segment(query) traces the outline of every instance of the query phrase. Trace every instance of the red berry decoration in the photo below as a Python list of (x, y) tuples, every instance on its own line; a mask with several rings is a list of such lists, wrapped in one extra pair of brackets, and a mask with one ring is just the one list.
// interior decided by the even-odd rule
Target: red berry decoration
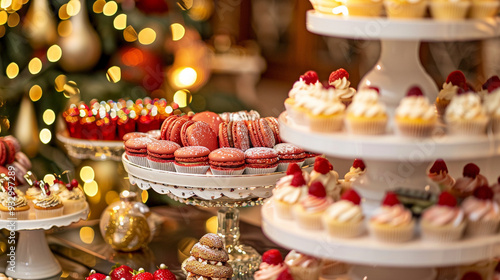
[(297, 187), (302, 187), (300, 186), (306, 185), (306, 183), (303, 177), (302, 172), (297, 172), (295, 173), (294, 174), (291, 183), (292, 186)]
[(329, 161), (325, 158), (321, 157), (316, 157), (314, 164), (314, 171), (315, 171), (321, 174), (327, 174), (330, 170), (330, 165)]
[(469, 177), (475, 179), (476, 177), (480, 172), (480, 170), (478, 166), (473, 163), (468, 163), (470, 164), (465, 165), (463, 171), (463, 176), (465, 177)]
[(336, 87), (332, 84), (323, 84), (323, 88), (328, 90), (328, 89), (332, 88), (330, 89), (336, 89)]
[(452, 84), (461, 88), (465, 90), (468, 90), (468, 87), (467, 87), (465, 75), (459, 70), (455, 70), (449, 74), (446, 80), (446, 84), (447, 83), (451, 82)]
[(148, 272), (144, 272), (146, 271), (142, 268), (141, 267), (138, 271), (134, 271), (133, 274), (132, 280), (154, 280), (154, 275)]
[(301, 172), (301, 168), (295, 163), (291, 163), (290, 165), (289, 163), (286, 173), (286, 175), (292, 175), (296, 173), (297, 172)]
[(477, 272), (473, 271), (471, 271), (466, 273), (462, 276), (461, 280), (483, 280), (482, 276)]
[(443, 206), (455, 207), (457, 204), (457, 202), (454, 196), (449, 193), (450, 192), (443, 191), (439, 196), (437, 204)]
[(398, 199), (396, 194), (392, 192), (387, 192), (387, 193), (382, 203), (382, 205), (387, 206), (392, 206), (400, 204), (400, 203), (399, 199)]
[(491, 85), (495, 83), (500, 83), (500, 78), (496, 75), (494, 75), (486, 80), (486, 82), (482, 85), (482, 89), (490, 91), (489, 90), (490, 85)]
[(368, 89), (376, 91), (380, 96), (380, 89), (378, 87), (374, 86), (368, 86), (367, 89)]
[(132, 278), (133, 269), (125, 265), (119, 265), (117, 264), (113, 269), (110, 274), (111, 280), (131, 280)]
[(492, 200), (494, 195), (493, 191), (488, 185), (484, 185), (482, 186), (476, 187), (473, 192), (474, 197), (475, 197), (482, 200)]
[(500, 87), (500, 81), (496, 82), (498, 81), (495, 81), (489, 84), (487, 89), (488, 93), (490, 93), (494, 91), (495, 90)]
[(262, 261), (270, 265), (277, 265), (282, 263), (283, 261), (283, 259), (281, 253), (276, 249), (272, 249), (267, 251), (262, 255)]
[(359, 168), (363, 171), (364, 171), (366, 167), (364, 162), (362, 161), (364, 160), (359, 159), (355, 159), (352, 166), (355, 168)]
[(97, 273), (95, 272), (97, 271), (93, 270), (91, 271), (89, 276), (84, 279), (87, 280), (105, 280), (107, 276), (103, 274), (99, 273)]
[(407, 93), (406, 96), (410, 97), (411, 96), (424, 96), (424, 95), (420, 87), (416, 86), (414, 86), (410, 88)]
[(300, 77), (305, 83), (309, 85), (312, 84), (316, 83), (319, 79), (317, 73), (314, 71), (307, 71), (307, 72), (300, 76)]
[(165, 264), (161, 264), (159, 268), (154, 274), (154, 280), (176, 280), (176, 276), (169, 270)]
[(316, 181), (312, 183), (308, 190), (308, 192), (309, 194), (319, 198), (323, 198), (326, 197), (326, 191), (324, 186), (321, 182), (317, 181)]
[(350, 201), (355, 204), (358, 205), (360, 205), (361, 199), (357, 192), (355, 190), (351, 189), (350, 189), (346, 191), (341, 197), (342, 200), (346, 200)]
[(349, 74), (345, 69), (341, 68), (340, 68), (337, 70), (332, 72), (329, 77), (329, 84), (331, 84), (335, 81), (339, 79), (341, 79), (345, 77), (347, 79), (349, 79)]
[(429, 171), (431, 173), (437, 174), (443, 172), (449, 173), (448, 172), (447, 166), (443, 159), (437, 159), (432, 166)]
[(292, 276), (289, 271), (288, 267), (287, 269), (286, 269), (280, 273), (277, 279), (278, 280), (294, 280)]

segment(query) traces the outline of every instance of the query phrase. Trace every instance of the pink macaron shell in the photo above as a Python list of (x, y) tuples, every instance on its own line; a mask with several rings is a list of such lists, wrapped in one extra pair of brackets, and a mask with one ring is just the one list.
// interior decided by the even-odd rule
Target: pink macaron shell
[(223, 121), (219, 115), (213, 112), (207, 111), (199, 113), (198, 113), (193, 116), (192, 120), (195, 121), (202, 121), (210, 125), (210, 126), (217, 136), (219, 132), (219, 126)]

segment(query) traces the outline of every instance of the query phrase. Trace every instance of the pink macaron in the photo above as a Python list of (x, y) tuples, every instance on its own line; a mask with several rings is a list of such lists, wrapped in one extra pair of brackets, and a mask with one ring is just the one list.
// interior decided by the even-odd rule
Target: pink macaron
[(245, 162), (245, 154), (242, 150), (235, 148), (220, 148), (211, 152), (209, 156), (209, 161), (210, 167), (212, 174), (217, 175), (241, 175), (245, 170), (246, 165)]
[(177, 172), (183, 173), (200, 174), (205, 174), (209, 167), (208, 161), (208, 157), (210, 153), (209, 149), (203, 146), (189, 146), (178, 149), (174, 152), (175, 160), (174, 166)]
[(303, 165), (305, 158), (305, 151), (301, 148), (292, 144), (288, 143), (281, 143), (274, 146), (274, 150), (278, 153), (279, 159), (277, 171), (286, 171), (289, 163), (295, 163), (299, 165), (299, 167)]
[(156, 169), (170, 171), (175, 172), (174, 162), (175, 162), (174, 152), (181, 147), (180, 145), (174, 142), (166, 140), (157, 140), (159, 141), (154, 141), (147, 144), (147, 159), (150, 167)]
[(127, 140), (124, 144), (127, 157), (131, 162), (143, 166), (148, 167), (147, 154), (147, 145), (155, 140), (151, 138), (147, 137), (140, 137), (138, 138), (134, 138)]
[(245, 160), (247, 165), (245, 173), (250, 174), (263, 174), (272, 173), (276, 171), (278, 164), (279, 159), (278, 154), (275, 150), (271, 148), (261, 147), (257, 147), (255, 148), (251, 148), (245, 151)]

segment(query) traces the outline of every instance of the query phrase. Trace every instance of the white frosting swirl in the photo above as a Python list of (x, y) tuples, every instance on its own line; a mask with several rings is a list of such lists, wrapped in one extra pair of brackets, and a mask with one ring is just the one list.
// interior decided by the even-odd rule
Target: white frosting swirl
[[(291, 183), (293, 179), (293, 174), (291, 175), (287, 175), (282, 177), (277, 181), (276, 186), (273, 190), (273, 194), (274, 194), (276, 190), (284, 186), (290, 186)], [(303, 179), (304, 177), (305, 182), (309, 182), (310, 181), (310, 177), (308, 172), (306, 171), (302, 171)]]
[(320, 88), (324, 86), (318, 81), (316, 83), (312, 84), (306, 84), (304, 80), (301, 77), (299, 80), (295, 82), (292, 88), (289, 92), (289, 97), (292, 98), (297, 99), (297, 97), (307, 95), (305, 96), (314, 94), (315, 91)]
[(19, 195), (15, 197), (11, 197), (9, 196), (2, 201), (2, 205), (5, 207), (22, 207), (27, 205), (27, 199), (23, 196), (19, 196)]
[(458, 227), (462, 223), (464, 219), (464, 212), (458, 207), (452, 207), (440, 205), (434, 205), (423, 212), (422, 220), (427, 222), (432, 225), (436, 226), (440, 226), (451, 225), (454, 227)]
[(285, 202), (289, 204), (293, 204), (298, 202), (299, 200), (307, 195), (307, 188), (306, 186), (300, 187), (295, 187), (288, 185), (290, 186), (284, 186), (280, 188), (275, 192), (274, 193), (274, 199)]
[(358, 117), (367, 117), (386, 116), (386, 110), (385, 106), (379, 102), (379, 96), (376, 90), (369, 89), (364, 89), (359, 91), (354, 95), (352, 104), (347, 108), (347, 113), (351, 114)]
[(375, 223), (382, 224), (386, 224), (392, 226), (406, 225), (412, 223), (412, 215), (410, 211), (405, 209), (402, 205), (398, 204), (391, 206), (386, 206), (384, 205), (376, 210), (375, 214), (372, 216), (371, 221)]
[(483, 107), (482, 107), (480, 98), (477, 94), (473, 93), (466, 93), (459, 95), (455, 96), (451, 101), (449, 105), (446, 109), (445, 118), (449, 120), (456, 119), (462, 119), (469, 120), (482, 117), (486, 117)]
[(72, 190), (64, 189), (59, 195), (59, 197), (63, 200), (81, 200), (85, 198), (85, 196), (83, 192), (80, 188), (75, 188)]
[(45, 195), (41, 195), (37, 197), (34, 201), (34, 204), (39, 207), (44, 208), (49, 208), (57, 206), (62, 203), (61, 202), (59, 198), (59, 197), (53, 194), (51, 194), (47, 196)]
[(459, 87), (452, 84), (451, 82), (447, 83), (445, 83), (447, 82), (443, 83), (443, 87), (440, 92), (439, 92), (437, 97), (438, 99), (447, 100), (452, 100), (455, 95), (457, 94)]
[(462, 204), (462, 207), (465, 213), (469, 220), (473, 221), (486, 220), (500, 220), (500, 212), (499, 205), (495, 202), (491, 200), (483, 200), (472, 196), (465, 199)]
[(281, 272), (283, 272), (286, 268), (286, 267), (283, 263), (276, 265), (271, 265), (264, 262), (262, 262), (259, 267), (259, 270), (255, 272), (254, 277), (255, 280), (276, 280)]
[(337, 96), (341, 99), (348, 99), (352, 98), (356, 91), (354, 88), (350, 87), (350, 81), (347, 80), (346, 77), (342, 77), (344, 78), (338, 79), (330, 83), (331, 85), (335, 86), (335, 90), (336, 96)]
[(494, 117), (500, 117), (500, 88), (499, 88), (494, 91), (484, 96), (484, 107), (488, 115)]
[(418, 118), (426, 120), (431, 120), (436, 118), (436, 114), (435, 107), (429, 103), (426, 97), (422, 96), (409, 96), (402, 99), (399, 105), (396, 110), (396, 116), (398, 117), (414, 119)]
[(41, 194), (41, 189), (37, 187), (31, 187), (26, 191), (26, 195), (30, 196), (31, 197), (35, 197)]
[(284, 260), (285, 264), (289, 266), (290, 267), (294, 266), (307, 268), (318, 267), (320, 264), (320, 260), (314, 257), (299, 253), (294, 250), (291, 250), (287, 255)]
[(341, 186), (341, 185), (338, 180), (339, 176), (337, 172), (333, 170), (331, 170), (327, 173), (326, 174), (322, 174), (314, 170), (310, 172), (310, 183), (309, 185), (317, 181), (321, 182), (325, 188), (328, 195), (330, 196), (336, 201), (340, 198)]
[(360, 176), (365, 173), (365, 170), (362, 170), (360, 167), (356, 168), (352, 166), (351, 165), (349, 172), (347, 172), (344, 176), (344, 181), (347, 182), (353, 182)]
[[(320, 96), (320, 94), (316, 95), (305, 95), (296, 97), (296, 106), (306, 108), (313, 115), (330, 115), (343, 113), (345, 110), (345, 106), (337, 97), (333, 97), (329, 95)], [(325, 89), (320, 91), (326, 91)]]
[(346, 222), (350, 222), (352, 223), (361, 221), (363, 218), (363, 214), (360, 206), (355, 204), (350, 201), (346, 200), (341, 200), (332, 204), (327, 210), (325, 214), (328, 217), (339, 222), (345, 223)]

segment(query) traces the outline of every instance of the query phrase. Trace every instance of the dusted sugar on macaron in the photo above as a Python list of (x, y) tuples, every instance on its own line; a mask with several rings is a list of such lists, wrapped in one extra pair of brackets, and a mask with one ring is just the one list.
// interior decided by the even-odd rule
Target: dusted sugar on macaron
[(450, 134), (457, 135), (467, 135), (471, 136), (482, 135), (486, 134), (486, 128), (489, 119), (481, 103), (480, 97), (476, 93), (470, 92), (459, 92), (451, 101), (445, 112), (445, 121), (447, 126), (447, 130)]
[(435, 103), (437, 111), (440, 116), (444, 116), (446, 108), (447, 108), (451, 101), (457, 94), (459, 91), (466, 91), (467, 87), (465, 75), (459, 70), (455, 70), (449, 74), (439, 93), (436, 99)]
[(147, 145), (155, 140), (151, 138), (147, 137), (141, 137), (139, 138), (132, 138), (126, 141), (124, 144), (127, 157), (131, 162), (141, 166), (148, 167), (147, 154)]
[(290, 184), (283, 184), (278, 187), (273, 191), (273, 195), (274, 211), (278, 218), (287, 219), (293, 219), (292, 210), (293, 205), (297, 204), (300, 200), (307, 196), (308, 188), (301, 171), (294, 173)]
[(36, 219), (42, 219), (56, 217), (63, 215), (64, 207), (59, 197), (56, 195), (50, 192), (48, 185), (41, 181), (40, 182), (40, 186), (42, 193), (33, 201), (34, 205)]
[(353, 97), (356, 93), (356, 89), (350, 87), (349, 74), (344, 68), (340, 68), (330, 73), (328, 81), (329, 85), (333, 86), (333, 91), (334, 89), (335, 94), (339, 99), (346, 107), (350, 105), (353, 99)]
[(284, 261), (286, 265), (287, 265), (294, 280), (303, 280), (318, 279), (321, 272), (321, 259), (320, 259), (291, 250), (286, 256)]
[(383, 242), (396, 243), (405, 242), (411, 240), (414, 235), (415, 222), (410, 211), (403, 206), (399, 201), (395, 193), (391, 192), (388, 192), (385, 197), (380, 208), (378, 208), (370, 219), (368, 226), (370, 234), (374, 236), (378, 240)]
[(73, 179), (70, 183), (68, 183), (64, 191), (63, 191), (58, 195), (61, 201), (64, 206), (63, 214), (65, 215), (70, 214), (76, 212), (85, 208), (85, 195), (79, 185), (77, 180)]
[(6, 192), (7, 196), (0, 204), (0, 215), (2, 219), (7, 219), (28, 220), (29, 218), (30, 208), (27, 201), (26, 197), (18, 194), (15, 188), (13, 190), (12, 188)]
[(150, 168), (156, 169), (175, 172), (174, 164), (175, 160), (174, 152), (181, 147), (180, 145), (172, 141), (164, 140), (158, 140), (147, 144), (147, 157), (148, 163)]
[(301, 148), (295, 145), (288, 143), (281, 143), (274, 146), (273, 148), (277, 151), (279, 158), (278, 166), (277, 170), (278, 172), (287, 170), (289, 164), (296, 163), (300, 168), (303, 164), (305, 159), (305, 151)]
[(357, 192), (351, 189), (345, 192), (342, 196), (341, 200), (335, 202), (327, 209), (322, 218), (324, 226), (329, 234), (334, 237), (347, 238), (355, 237), (361, 235), (364, 231), (364, 216), (360, 207), (361, 199)]
[(249, 136), (253, 147), (267, 147), (272, 148), (276, 144), (273, 131), (265, 119), (258, 119), (253, 121), (246, 121)]
[(441, 191), (449, 191), (452, 189), (456, 182), (454, 178), (449, 174), (447, 166), (443, 159), (437, 159), (433, 164), (429, 170), (427, 174), (427, 176), (433, 183), (437, 184)]
[(176, 171), (182, 173), (201, 174), (205, 174), (209, 167), (209, 161), (208, 157), (211, 151), (207, 148), (202, 146), (190, 146), (188, 147), (184, 147), (177, 149), (174, 153), (175, 160), (174, 165)]
[(463, 177), (457, 179), (450, 192), (456, 197), (460, 199), (463, 199), (471, 195), (477, 187), (484, 185), (488, 185), (488, 181), (486, 177), (480, 174), (480, 168), (476, 165), (472, 163), (468, 163), (470, 164), (465, 165), (463, 171)]
[(278, 144), (283, 142), (280, 136), (279, 123), (276, 117), (266, 117), (265, 119), (267, 122), (273, 133), (275, 141), (275, 144)]
[(146, 137), (150, 136), (146, 133), (140, 132), (128, 132), (130, 133), (126, 133), (123, 137), (122, 140), (125, 142), (130, 139), (137, 138)]
[(461, 206), (467, 218), (466, 235), (471, 236), (484, 236), (496, 233), (500, 222), (500, 207), (493, 199), (494, 194), (491, 188), (487, 184), (474, 188), (473, 196), (468, 197), (463, 201)]
[(314, 164), (314, 168), (310, 175), (310, 179), (309, 186), (315, 182), (321, 182), (325, 188), (329, 197), (331, 197), (335, 201), (339, 200), (342, 187), (338, 180), (339, 176), (337, 172), (333, 168), (333, 167), (327, 159), (322, 157), (317, 157)]
[(356, 94), (353, 98), (353, 103), (346, 109), (346, 124), (349, 131), (354, 134), (365, 135), (371, 135), (384, 134), (386, 131), (386, 126), (388, 118), (385, 105), (380, 102), (379, 97), (379, 91), (375, 88), (367, 88), (359, 91)]
[(246, 167), (245, 160), (245, 154), (242, 150), (234, 148), (220, 148), (213, 151), (209, 154), (209, 161), (210, 167), (212, 174), (217, 175), (240, 175), (244, 172)]
[(321, 219), (323, 214), (330, 205), (332, 204), (333, 200), (327, 196), (326, 190), (322, 183), (318, 181), (311, 184), (308, 190), (308, 195), (306, 196), (296, 204), (292, 207), (293, 216), (299, 227), (311, 230), (319, 230), (323, 228), (322, 220)]
[(187, 274), (186, 280), (213, 279), (226, 280), (230, 280), (234, 271), (229, 263), (228, 264), (229, 257), (224, 245), (222, 238), (216, 234), (208, 233), (203, 236), (192, 248), (190, 252), (190, 257), (183, 263), (183, 267)]
[(277, 170), (278, 163), (279, 157), (278, 159), (278, 154), (275, 150), (271, 148), (261, 147), (257, 147), (255, 148), (251, 148), (245, 151), (246, 173), (249, 174), (261, 174), (272, 173)]
[(232, 147), (240, 149), (244, 151), (250, 148), (250, 143), (249, 132), (247, 127), (244, 121), (230, 121), (228, 122), (224, 122), (219, 124), (219, 145), (222, 149), (222, 147)]
[(219, 147), (217, 136), (209, 124), (201, 121), (193, 122), (195, 121), (188, 121), (182, 125), (180, 136), (183, 146), (202, 146), (207, 147), (211, 152)]
[(202, 121), (210, 125), (210, 126), (217, 136), (219, 133), (219, 126), (223, 121), (220, 116), (216, 113), (209, 111), (203, 111), (205, 112), (196, 113), (192, 118), (193, 121)]
[(464, 212), (457, 204), (457, 202), (453, 195), (445, 191), (439, 195), (437, 204), (428, 208), (424, 211), (420, 221), (420, 228), (424, 239), (439, 242), (450, 242), (458, 240), (462, 237), (466, 224)]
[(296, 124), (301, 125), (306, 125), (307, 123), (305, 116), (306, 109), (297, 104), (297, 100), (306, 96), (310, 96), (319, 88), (323, 86), (319, 81), (318, 74), (314, 71), (308, 71), (302, 75), (301, 75), (299, 80), (295, 82), (292, 88), (289, 93), (289, 97), (286, 99), (284, 104), (288, 115)]
[(491, 121), (491, 127), (494, 134), (500, 134), (500, 81), (495, 84), (490, 85), (490, 88), (496, 88), (491, 91), (488, 89), (489, 93), (484, 96), (484, 101), (483, 105), (485, 109), (486, 113), (489, 117)]
[(282, 257), (281, 253), (276, 249), (272, 249), (265, 252), (262, 256), (262, 261), (259, 266), (259, 268), (254, 274), (254, 280), (277, 280), (281, 273), (287, 269)]
[(437, 117), (434, 106), (430, 104), (428, 100), (424, 95), (420, 87), (414, 86), (408, 90), (407, 95), (401, 101), (395, 112), (395, 120), (399, 131), (403, 136), (418, 137), (425, 137), (430, 136), (437, 122)]
[(362, 175), (366, 172), (366, 167), (364, 162), (360, 159), (354, 159), (353, 163), (348, 172), (344, 175), (344, 179), (342, 183), (343, 192), (351, 188), (354, 181), (356, 180)]

